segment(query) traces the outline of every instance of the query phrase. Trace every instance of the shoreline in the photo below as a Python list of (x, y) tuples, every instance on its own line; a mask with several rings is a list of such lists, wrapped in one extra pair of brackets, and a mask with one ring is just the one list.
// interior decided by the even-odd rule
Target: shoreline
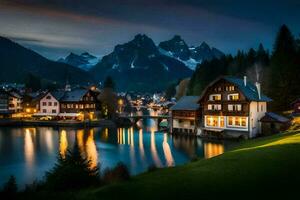
[(5, 119), (1, 119), (0, 122), (0, 127), (21, 127), (36, 126), (65, 127), (85, 128), (86, 127), (116, 127), (116, 123), (111, 120), (107, 120), (87, 121), (62, 121), (51, 121), (31, 120), (23, 120)]

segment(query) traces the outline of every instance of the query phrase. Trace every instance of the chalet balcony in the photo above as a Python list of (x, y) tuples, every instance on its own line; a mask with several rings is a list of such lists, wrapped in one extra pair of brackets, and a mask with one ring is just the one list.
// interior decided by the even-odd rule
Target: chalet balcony
[(205, 110), (203, 114), (206, 115), (211, 115), (226, 116), (248, 116), (249, 114), (249, 112), (247, 111), (232, 111), (224, 110), (226, 111), (222, 110), (221, 111), (219, 110)]

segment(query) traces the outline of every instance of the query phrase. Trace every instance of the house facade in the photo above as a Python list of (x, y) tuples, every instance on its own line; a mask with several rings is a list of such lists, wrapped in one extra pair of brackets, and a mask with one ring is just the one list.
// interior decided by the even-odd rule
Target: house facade
[(52, 92), (48, 92), (40, 99), (39, 104), (39, 112), (33, 115), (40, 117), (49, 117), (61, 119), (76, 119), (80, 120), (87, 119), (95, 119), (98, 111), (99, 113), (101, 105), (97, 98), (98, 93), (94, 91), (87, 89), (73, 89), (75, 90), (58, 91)]
[(296, 100), (291, 104), (293, 109), (293, 114), (296, 115), (300, 115), (300, 98)]
[(232, 77), (221, 77), (209, 84), (202, 94), (199, 101), (202, 111), (202, 126), (201, 134), (224, 134), (229, 137), (239, 137), (252, 138), (261, 132), (261, 125), (259, 120), (264, 116), (267, 111), (267, 102), (271, 101), (271, 99), (262, 94), (261, 91), (260, 84), (256, 83), (255, 85), (250, 82), (248, 82), (246, 76), (244, 79), (240, 79)]
[(198, 103), (197, 103), (199, 100), (199, 96), (183, 96), (175, 105), (170, 108), (170, 114), (171, 118), (170, 125), (170, 129), (171, 133), (181, 133), (194, 134), (197, 132), (197, 128), (199, 124), (200, 114), (200, 107)]
[(60, 103), (60, 114), (62, 117), (75, 116), (79, 113), (82, 113), (84, 118), (92, 119), (96, 118), (97, 112), (99, 112), (101, 106), (99, 101), (97, 99), (98, 93), (94, 91), (90, 90), (82, 89), (75, 89), (77, 90), (65, 92), (67, 93), (61, 98)]
[(64, 93), (65, 92), (48, 92), (40, 99), (39, 104), (39, 113), (34, 114), (37, 116), (44, 116), (53, 117), (57, 116), (60, 112), (60, 99), (63, 97)]
[(19, 94), (13, 91), (6, 91), (2, 89), (0, 91), (0, 112), (1, 116), (3, 116), (7, 117), (12, 115), (13, 114), (17, 113), (22, 112), (22, 96)]

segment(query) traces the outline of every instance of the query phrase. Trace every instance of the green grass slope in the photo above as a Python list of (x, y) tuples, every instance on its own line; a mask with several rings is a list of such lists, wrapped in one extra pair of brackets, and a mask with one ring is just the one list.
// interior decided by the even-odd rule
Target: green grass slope
[(269, 199), (273, 197), (280, 197), (283, 199), (289, 199), (294, 195), (300, 196), (300, 176), (299, 172), (300, 166), (300, 132), (296, 131), (254, 140), (243, 142), (239, 147), (234, 149), (214, 158), (206, 160), (201, 160), (178, 167), (163, 169), (133, 177), (130, 181), (107, 186), (99, 189), (91, 189), (79, 193), (76, 197), (80, 199), (183, 199), (217, 199), (221, 198), (240, 199), (259, 199), (264, 198)]

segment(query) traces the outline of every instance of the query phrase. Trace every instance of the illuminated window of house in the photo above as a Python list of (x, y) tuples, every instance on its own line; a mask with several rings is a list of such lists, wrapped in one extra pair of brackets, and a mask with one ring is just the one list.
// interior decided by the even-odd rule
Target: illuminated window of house
[(208, 110), (215, 110), (213, 111), (217, 110), (221, 110), (221, 106), (222, 108), (221, 104), (208, 104)]
[(206, 118), (206, 122), (207, 126), (217, 127), (218, 125), (218, 116), (207, 116)]
[(247, 118), (245, 117), (228, 117), (228, 118), (227, 122), (228, 126), (237, 127), (241, 127), (243, 128), (247, 126)]
[(241, 126), (246, 127), (246, 118), (241, 118)]
[(220, 116), (206, 116), (206, 126), (217, 127), (224, 127), (225, 123), (224, 125), (224, 117)]
[(220, 127), (224, 127), (225, 126), (224, 121), (224, 117), (220, 117)]
[(228, 100), (239, 100), (239, 94), (237, 93), (233, 94), (229, 94), (228, 96)]
[(221, 100), (221, 94), (213, 94), (209, 96), (209, 100), (213, 101), (217, 101)]
[(233, 126), (233, 119), (235, 118), (232, 117), (228, 117), (228, 124), (229, 126)]
[(240, 104), (229, 104), (228, 107), (228, 111), (241, 111), (242, 109), (242, 105)]

